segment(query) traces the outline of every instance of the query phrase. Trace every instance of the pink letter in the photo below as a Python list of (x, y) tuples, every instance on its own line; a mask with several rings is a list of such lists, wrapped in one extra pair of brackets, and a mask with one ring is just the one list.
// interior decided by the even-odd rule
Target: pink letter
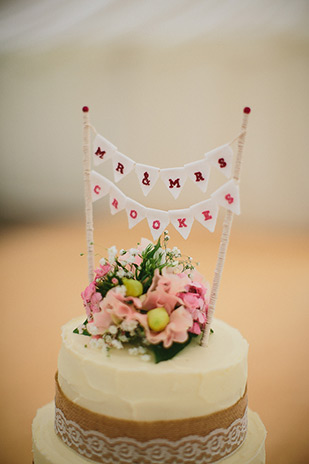
[(102, 188), (98, 185), (97, 184), (94, 188), (94, 192), (97, 194), (99, 194), (101, 189)]
[(130, 213), (131, 218), (135, 219), (137, 217), (137, 213), (136, 210), (131, 210)]
[(187, 227), (187, 224), (185, 222), (186, 218), (179, 218), (177, 219), (179, 223), (179, 228), (186, 227)]
[(113, 205), (115, 209), (118, 209), (118, 202), (116, 198), (114, 198), (112, 203), (112, 207)]
[(204, 211), (202, 213), (204, 216), (204, 220), (206, 221), (212, 219), (212, 216), (210, 215), (210, 211), (208, 210)]
[(160, 224), (161, 225), (159, 220), (155, 220), (154, 222), (153, 220), (153, 226), (152, 224), (153, 229), (159, 230), (158, 229), (160, 228)]

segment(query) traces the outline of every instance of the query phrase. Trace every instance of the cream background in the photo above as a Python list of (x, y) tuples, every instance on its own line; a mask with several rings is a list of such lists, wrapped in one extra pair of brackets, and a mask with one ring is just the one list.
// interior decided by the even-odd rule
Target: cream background
[[(156, 8), (138, 1), (126, 2), (114, 0), (109, 2), (89, 2), (78, 22), (75, 17), (82, 7), (78, 1), (73, 9), (72, 2), (41, 2), (41, 15), (37, 21), (21, 5), (18, 17), (3, 7), (4, 28), (1, 35), (5, 38), (0, 49), (2, 101), (1, 134), (1, 207), (3, 219), (12, 221), (37, 219), (80, 214), (82, 209), (81, 136), (81, 106), (89, 105), (91, 122), (101, 134), (118, 146), (119, 150), (139, 162), (166, 167), (178, 166), (201, 158), (205, 152), (232, 139), (239, 131), (244, 106), (252, 106), (247, 139), (241, 185), (242, 223), (303, 228), (308, 225), (307, 138), (309, 95), (307, 87), (309, 62), (308, 57), (309, 37), (306, 26), (307, 2), (293, 1), (294, 9), (285, 1), (267, 2), (250, 2), (250, 8), (245, 8), (240, 1), (234, 1), (234, 9), (224, 2), (196, 1), (190, 6), (185, 2), (158, 2)], [(129, 196), (150, 207), (164, 209), (184, 208), (205, 198), (189, 181), (176, 202), (159, 183), (145, 200), (136, 183), (135, 174), (131, 173), (119, 186)], [(224, 178), (212, 170), (206, 198)], [(110, 176), (112, 167), (109, 163), (97, 170)], [(107, 201), (102, 199), (97, 209), (102, 212), (106, 211)], [(53, 11), (51, 3), (58, 4)]]

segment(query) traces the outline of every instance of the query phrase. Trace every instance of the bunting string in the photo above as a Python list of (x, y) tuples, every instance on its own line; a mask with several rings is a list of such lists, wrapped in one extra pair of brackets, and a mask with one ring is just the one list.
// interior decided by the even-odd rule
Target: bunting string
[(92, 203), (108, 195), (111, 214), (115, 214), (125, 209), (127, 214), (129, 227), (130, 229), (146, 218), (154, 240), (156, 240), (170, 223), (171, 223), (184, 239), (188, 239), (194, 220), (196, 220), (210, 231), (214, 231), (218, 214), (219, 205), (236, 214), (240, 214), (240, 205), (239, 188), (237, 182), (233, 179), (229, 180), (214, 192), (210, 198), (195, 204), (185, 209), (179, 209), (164, 211), (147, 207), (126, 196), (115, 184), (94, 170), (91, 173), (91, 191)]
[(175, 199), (179, 196), (187, 179), (188, 178), (200, 188), (203, 193), (206, 193), (211, 167), (215, 167), (224, 174), (227, 178), (231, 178), (233, 158), (233, 151), (230, 145), (243, 134), (241, 133), (230, 142), (205, 153), (203, 158), (180, 167), (166, 168), (162, 169), (153, 166), (137, 163), (129, 157), (119, 152), (117, 147), (105, 138), (99, 134), (95, 136), (93, 144), (93, 160), (95, 167), (108, 160), (112, 160), (114, 180), (117, 183), (134, 170), (137, 176), (138, 182), (144, 195), (147, 196), (154, 186), (160, 177), (168, 190)]

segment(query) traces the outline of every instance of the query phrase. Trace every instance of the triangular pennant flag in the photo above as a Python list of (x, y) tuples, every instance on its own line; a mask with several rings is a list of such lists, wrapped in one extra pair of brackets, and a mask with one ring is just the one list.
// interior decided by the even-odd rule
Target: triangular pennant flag
[(210, 166), (209, 162), (205, 159), (203, 160), (199, 160), (191, 163), (185, 164), (185, 170), (189, 178), (205, 193), (207, 189), (208, 182), (210, 173)]
[(184, 166), (180, 168), (169, 168), (160, 170), (160, 176), (167, 188), (175, 199), (178, 197), (185, 183), (187, 176)]
[(238, 215), (240, 214), (240, 202), (239, 187), (237, 182), (233, 178), (227, 182), (221, 187), (217, 190), (211, 195), (215, 200), (218, 204)]
[(94, 165), (98, 165), (107, 160), (111, 158), (113, 154), (117, 151), (117, 147), (100, 135), (96, 135), (96, 136), (93, 143), (93, 153)]
[(191, 206), (190, 208), (196, 220), (197, 220), (205, 227), (211, 232), (213, 232), (215, 228), (219, 209), (216, 201), (212, 199), (208, 199)]
[(137, 175), (139, 182), (141, 188), (144, 195), (147, 196), (151, 189), (153, 188), (159, 177), (159, 175), (160, 169), (155, 167), (137, 163), (135, 166), (135, 171)]
[(125, 208), (127, 199), (125, 195), (116, 186), (112, 184), (110, 191), (110, 199), (109, 197), (110, 209), (112, 215), (113, 215), (121, 211)]
[(190, 233), (194, 219), (194, 217), (193, 212), (189, 209), (184, 209), (180, 210), (169, 210), (168, 212), (170, 220), (170, 221), (177, 231), (181, 234), (184, 239), (187, 239)]
[(146, 216), (150, 230), (152, 234), (154, 240), (157, 240), (158, 238), (169, 224), (169, 214), (165, 211), (154, 209), (149, 208), (145, 208)]
[(93, 202), (103, 197), (109, 193), (111, 188), (113, 184), (107, 179), (106, 178), (95, 171), (91, 171), (90, 177), (91, 179), (91, 190), (92, 200)]
[(208, 152), (204, 155), (207, 161), (208, 161), (214, 166), (222, 172), (228, 178), (231, 176), (232, 170), (233, 151), (230, 145), (226, 144)]
[(126, 209), (128, 220), (129, 225), (129, 229), (130, 229), (136, 225), (142, 220), (145, 218), (145, 207), (133, 200), (128, 198), (126, 204)]
[(133, 168), (135, 163), (130, 158), (123, 154), (117, 151), (113, 156), (112, 160), (113, 166), (113, 170), (115, 182), (118, 182), (128, 174)]

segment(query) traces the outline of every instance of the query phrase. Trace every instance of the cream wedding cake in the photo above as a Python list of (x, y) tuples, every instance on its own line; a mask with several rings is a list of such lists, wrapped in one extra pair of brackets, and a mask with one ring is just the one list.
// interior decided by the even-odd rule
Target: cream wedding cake
[(85, 464), (89, 463), (116, 464), (201, 464), (221, 462), (225, 464), (265, 464), (265, 429), (258, 415), (248, 409), (247, 384), (247, 364), (248, 344), (238, 331), (218, 319), (213, 320), (208, 346), (201, 346), (200, 339), (206, 323), (209, 300), (209, 288), (195, 268), (191, 258), (183, 258), (177, 248), (170, 249), (166, 246), (168, 237), (164, 236), (164, 246), (143, 241), (135, 249), (118, 251), (113, 247), (109, 249), (109, 260), (102, 259), (94, 279), (82, 294), (87, 316), (74, 319), (62, 327), (62, 346), (59, 354), (55, 401), (39, 409), (33, 423), (33, 448), (34, 464)]

